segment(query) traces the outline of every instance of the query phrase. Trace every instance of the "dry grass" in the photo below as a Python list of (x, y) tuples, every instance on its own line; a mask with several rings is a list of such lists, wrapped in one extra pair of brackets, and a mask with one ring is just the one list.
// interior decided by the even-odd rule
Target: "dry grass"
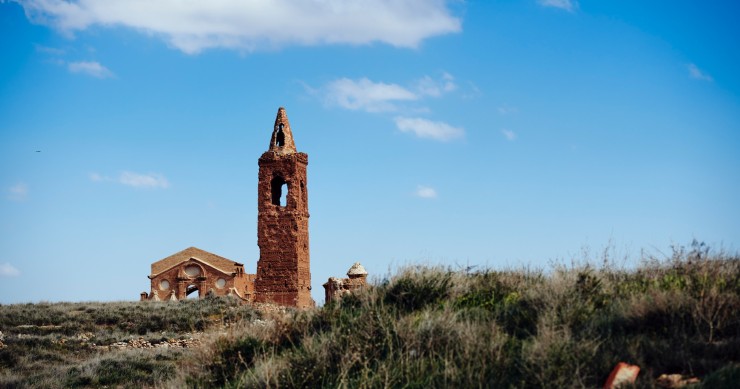
[(0, 350), (0, 388), (116, 387), (154, 387), (177, 376), (180, 361), (193, 350), (180, 348), (132, 349), (109, 349), (104, 346), (139, 338), (152, 344), (164, 343), (169, 339), (187, 339), (194, 333), (216, 327), (223, 328), (233, 323), (248, 321), (259, 316), (254, 310), (229, 299), (208, 299), (199, 301), (188, 300), (177, 303), (131, 302), (96, 303), (55, 303), (0, 305), (0, 328), (3, 346)]
[[(606, 258), (595, 266), (591, 260), (568, 265), (554, 264), (550, 270), (519, 270), (467, 272), (437, 267), (410, 267), (364, 291), (318, 309), (257, 314), (251, 309), (219, 299), (168, 304), (134, 303), (45, 304), (0, 306), (0, 325), (6, 347), (0, 350), (0, 387), (227, 387), (289, 388), (294, 387), (377, 388), (481, 387), (532, 388), (546, 387), (583, 388), (600, 387), (615, 364), (622, 361), (641, 366), (636, 388), (653, 388), (660, 373), (678, 373), (700, 377), (706, 388), (732, 388), (740, 378), (740, 257), (711, 252), (699, 243), (687, 249), (677, 248), (671, 257), (659, 260), (648, 256), (636, 270), (619, 267)], [(137, 350), (102, 352), (88, 346), (91, 341), (107, 344), (140, 335), (151, 342), (202, 330), (201, 347), (194, 350)]]
[(606, 260), (599, 264), (554, 265), (550, 272), (527, 270), (464, 272), (441, 268), (409, 268), (363, 292), (345, 297), (342, 302), (311, 311), (298, 311), (272, 318), (270, 324), (248, 324), (214, 341), (209, 349), (213, 362), (204, 366), (195, 365), (172, 383), (201, 387), (344, 387), (349, 388), (426, 387), (600, 387), (615, 364), (620, 361), (638, 364), (642, 369), (636, 387), (654, 387), (656, 377), (664, 372), (699, 376), (718, 388), (737, 377), (740, 355), (740, 258), (698, 250), (679, 250), (670, 258), (660, 261), (647, 257), (638, 269), (621, 269)]

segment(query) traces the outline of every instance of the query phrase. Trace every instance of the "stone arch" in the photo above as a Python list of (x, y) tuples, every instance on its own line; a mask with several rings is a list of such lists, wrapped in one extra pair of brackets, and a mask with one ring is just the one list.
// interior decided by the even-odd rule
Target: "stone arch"
[(204, 286), (207, 279), (207, 275), (206, 270), (202, 264), (195, 260), (195, 258), (192, 258), (188, 261), (182, 263), (178, 272), (178, 299), (184, 299), (190, 297), (193, 293), (197, 291), (197, 295), (191, 297), (204, 297), (205, 290)]
[(185, 291), (185, 296), (187, 297), (196, 292), (197, 292), (199, 297), (201, 294), (200, 288), (199, 288), (197, 283), (193, 283), (188, 285), (187, 284)]
[(279, 147), (283, 147), (285, 144), (285, 134), (283, 130), (285, 124), (281, 123), (278, 126), (278, 127), (275, 139), (276, 139), (275, 144)]
[(287, 206), (289, 196), (288, 195), (290, 188), (289, 184), (284, 178), (279, 175), (275, 175), (271, 181), (271, 200), (272, 204), (278, 206), (283, 207)]
[(182, 273), (189, 279), (195, 279), (201, 277), (205, 275), (205, 270), (203, 266), (195, 261), (191, 260), (186, 262), (182, 265)]

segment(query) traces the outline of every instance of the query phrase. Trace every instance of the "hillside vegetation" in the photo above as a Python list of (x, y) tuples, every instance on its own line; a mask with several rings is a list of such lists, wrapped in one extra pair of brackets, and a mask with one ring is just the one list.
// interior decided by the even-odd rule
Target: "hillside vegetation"
[[(5, 348), (0, 349), (0, 387), (309, 387), (412, 388), (457, 387), (537, 388), (542, 387), (601, 387), (616, 362), (624, 361), (642, 367), (635, 387), (653, 388), (660, 373), (677, 373), (702, 379), (700, 386), (710, 388), (735, 387), (740, 380), (740, 257), (711, 252), (699, 243), (688, 249), (676, 249), (672, 257), (661, 261), (649, 259), (636, 269), (624, 270), (610, 263), (554, 265), (549, 270), (469, 271), (435, 267), (409, 267), (367, 289), (319, 309), (300, 311), (259, 312), (224, 298), (174, 303), (99, 303), (18, 305), (0, 306), (0, 329), (5, 335)], [(155, 347), (143, 349), (99, 348), (99, 344), (141, 338), (151, 345), (171, 337), (191, 337), (196, 331), (197, 347)], [(87, 332), (94, 333), (95, 347), (76, 337)]]
[(258, 317), (258, 313), (249, 306), (243, 306), (231, 299), (206, 299), (202, 300), (188, 300), (176, 303), (122, 302), (49, 303), (0, 305), (0, 388), (120, 387), (154, 387), (176, 376), (179, 370), (179, 364), (196, 350), (209, 329), (224, 328), (236, 322), (249, 322)]
[(529, 270), (503, 271), (456, 271), (436, 267), (408, 268), (363, 293), (351, 295), (318, 310), (298, 312), (258, 325), (245, 325), (229, 337), (218, 338), (209, 349), (209, 363), (188, 373), (185, 383), (200, 387), (291, 387), (426, 388), (447, 387), (546, 388), (601, 387), (615, 364), (624, 361), (642, 367), (636, 387), (654, 387), (656, 377), (667, 372), (699, 377), (706, 387), (735, 387), (740, 380), (740, 259), (736, 256), (712, 254), (702, 244), (694, 244), (690, 250), (677, 249), (672, 258), (661, 261), (647, 259), (637, 270), (620, 270), (609, 264), (554, 266), (549, 271)]

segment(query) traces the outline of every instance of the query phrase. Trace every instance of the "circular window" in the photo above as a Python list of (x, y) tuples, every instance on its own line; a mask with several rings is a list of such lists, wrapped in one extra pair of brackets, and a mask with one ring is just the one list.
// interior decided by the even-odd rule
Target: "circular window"
[(165, 290), (169, 289), (169, 281), (167, 280), (162, 280), (159, 284), (160, 291), (161, 290)]
[(222, 278), (220, 278), (215, 282), (216, 287), (220, 289), (225, 287), (226, 283), (226, 280)]
[(190, 277), (195, 277), (199, 275), (200, 275), (200, 269), (198, 266), (194, 265), (190, 265), (186, 267), (185, 266), (184, 272)]

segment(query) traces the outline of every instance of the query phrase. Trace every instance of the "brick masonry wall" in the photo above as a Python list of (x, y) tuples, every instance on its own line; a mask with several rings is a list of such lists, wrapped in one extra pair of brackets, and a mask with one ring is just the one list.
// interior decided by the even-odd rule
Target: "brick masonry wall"
[[(255, 283), (255, 302), (298, 307), (311, 307), (315, 305), (310, 293), (311, 287), (308, 222), (307, 171), (308, 157), (306, 153), (296, 152), (291, 130), (284, 109), (281, 108), (278, 112), (272, 137), (270, 149), (259, 158), (258, 193), (258, 244), (260, 252)], [(285, 189), (281, 184), (287, 185), (287, 194), (285, 204), (279, 204), (280, 192)], [(275, 142), (278, 132), (282, 132), (283, 146), (278, 146)]]
[[(198, 288), (197, 292), (200, 297), (204, 297), (210, 291), (218, 296), (226, 296), (232, 288), (236, 289), (241, 296), (247, 298), (250, 291), (254, 289), (253, 284), (254, 275), (245, 274), (240, 266), (241, 272), (235, 268), (233, 273), (226, 273), (201, 262), (191, 259), (151, 278), (151, 292), (148, 299), (153, 299), (155, 292), (160, 300), (168, 300), (173, 292), (177, 300), (186, 299), (188, 286), (194, 286)], [(186, 268), (194, 266), (199, 269), (197, 275), (190, 275), (186, 272)], [(219, 288), (218, 279), (224, 279), (224, 285)], [(166, 280), (167, 288), (161, 287)]]

